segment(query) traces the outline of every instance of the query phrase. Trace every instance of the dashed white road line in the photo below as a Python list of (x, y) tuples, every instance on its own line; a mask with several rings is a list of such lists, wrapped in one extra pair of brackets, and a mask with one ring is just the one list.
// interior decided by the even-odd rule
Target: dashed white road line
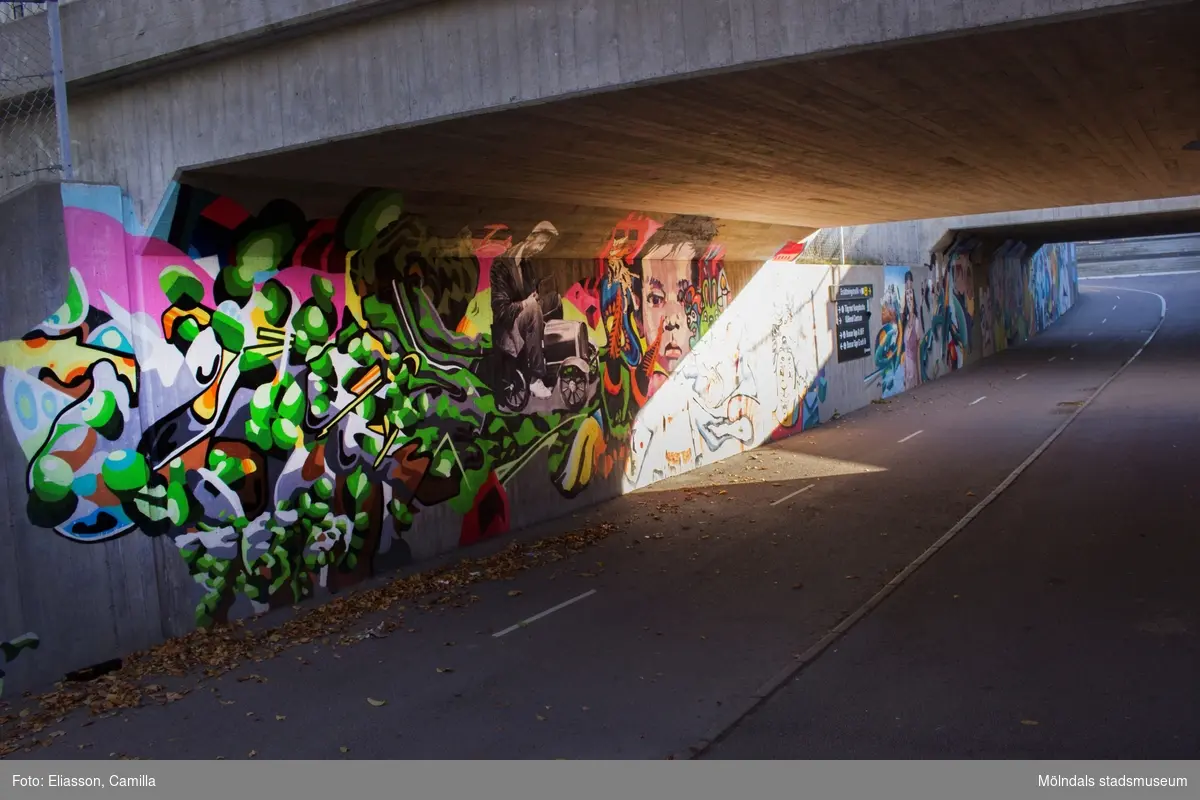
[(790, 493), (789, 494), (770, 503), (770, 506), (775, 506), (784, 502), (796, 496), (813, 488), (816, 483), (810, 484)]
[(1053, 356), (1048, 359), (1048, 362), (1052, 362), (1056, 360), (1056, 356)]
[(904, 443), (910, 440), (923, 433), (923, 430), (919, 430), (899, 440), (898, 439), (898, 443)]
[(1028, 375), (1028, 373), (1023, 373), (1017, 377), (1014, 379), (1019, 381)]
[(981, 396), (967, 405), (972, 406), (981, 402), (986, 399), (986, 396)]
[(1095, 333), (1093, 332), (1089, 332), (1088, 335), (1089, 337), (1093, 335)]
[[(1117, 305), (1114, 305), (1112, 308), (1112, 310), (1116, 310), (1117, 309)], [(1119, 297), (1118, 298), (1119, 300)]]
[(1071, 345), (1071, 349), (1078, 347), (1078, 343), (1075, 343)]
[(1107, 320), (1107, 318), (1103, 318), (1101, 324), (1106, 324)]
[(571, 605), (595, 594), (597, 590), (592, 589), (566, 601), (521, 621), (514, 625), (493, 634), (493, 638), (498, 638), (518, 630), (557, 611), (561, 610)]

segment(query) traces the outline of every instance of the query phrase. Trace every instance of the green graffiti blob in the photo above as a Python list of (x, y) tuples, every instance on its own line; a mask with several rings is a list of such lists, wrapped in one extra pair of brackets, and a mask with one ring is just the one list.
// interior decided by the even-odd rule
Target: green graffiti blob
[[(5, 664), (13, 662), (24, 650), (36, 650), (40, 644), (40, 640), (36, 633), (29, 632), (8, 641), (0, 641), (0, 654)], [(5, 674), (4, 670), (0, 668), (0, 696), (3, 696)]]

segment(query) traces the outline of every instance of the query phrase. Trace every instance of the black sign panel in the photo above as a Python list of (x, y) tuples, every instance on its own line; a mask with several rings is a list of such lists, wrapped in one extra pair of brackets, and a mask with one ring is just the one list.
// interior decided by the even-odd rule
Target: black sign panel
[(872, 295), (872, 285), (844, 285), (837, 287), (835, 298), (837, 348), (837, 359), (839, 363), (864, 358), (871, 354), (872, 347), (869, 322), (870, 316), (869, 299)]

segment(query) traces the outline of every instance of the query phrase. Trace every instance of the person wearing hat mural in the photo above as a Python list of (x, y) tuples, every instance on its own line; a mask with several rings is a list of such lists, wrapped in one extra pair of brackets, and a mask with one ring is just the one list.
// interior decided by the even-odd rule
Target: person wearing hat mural
[(509, 356), (519, 360), (530, 377), (530, 392), (537, 398), (551, 397), (552, 389), (545, 384), (547, 372), (543, 348), (543, 336), (546, 315), (558, 305), (560, 298), (552, 288), (540, 286), (534, 275), (532, 259), (547, 252), (557, 239), (558, 231), (549, 221), (542, 221), (535, 226), (527, 238), (511, 247), (493, 261), (490, 272), (494, 343)]

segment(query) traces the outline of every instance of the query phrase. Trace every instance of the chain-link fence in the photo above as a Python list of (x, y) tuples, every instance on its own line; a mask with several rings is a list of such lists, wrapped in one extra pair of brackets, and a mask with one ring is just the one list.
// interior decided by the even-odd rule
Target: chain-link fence
[(54, 0), (12, 2), (0, 0), (0, 197), (35, 180), (71, 178), (70, 148), (67, 121), (61, 40), (58, 23), (58, 3)]

